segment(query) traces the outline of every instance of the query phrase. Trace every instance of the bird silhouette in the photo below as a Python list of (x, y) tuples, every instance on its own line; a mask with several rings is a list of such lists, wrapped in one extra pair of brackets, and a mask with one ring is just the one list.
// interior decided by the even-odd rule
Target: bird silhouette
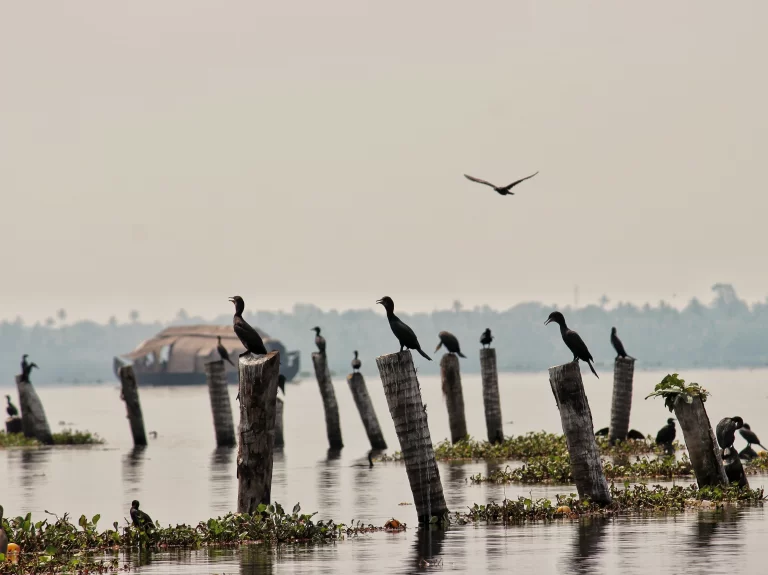
[(22, 371), (21, 376), (21, 382), (30, 382), (29, 378), (32, 370), (34, 368), (40, 369), (35, 362), (29, 363), (27, 360), (28, 354), (24, 354), (22, 358), (21, 367)]
[(460, 357), (467, 358), (460, 352), (460, 346), (458, 340), (454, 335), (449, 332), (445, 331), (441, 331), (438, 335), (440, 341), (435, 349), (435, 353), (439, 350), (442, 345), (444, 345), (448, 351), (448, 352), (456, 354)]
[(361, 366), (361, 361), (358, 357), (358, 352), (356, 349), (354, 352), (354, 358), (351, 363), (352, 369), (353, 367), (353, 372), (359, 372), (359, 370)]
[(388, 295), (376, 301), (377, 304), (383, 305), (386, 311), (388, 321), (393, 332), (400, 344), (400, 353), (405, 348), (418, 351), (422, 356), (432, 362), (432, 360), (422, 349), (415, 334), (412, 329), (398, 318), (394, 313), (394, 302)]
[(133, 499), (130, 514), (134, 526), (140, 529), (154, 529), (154, 523), (148, 514), (139, 509), (139, 501)]
[(732, 447), (735, 440), (735, 432), (743, 427), (743, 418), (736, 416), (723, 418), (716, 426), (716, 436), (718, 443), (723, 450), (723, 456), (727, 456), (730, 452), (730, 448)]
[(676, 435), (675, 418), (669, 418), (666, 425), (659, 430), (656, 436), (656, 440), (655, 441), (657, 445), (664, 446), (670, 450), (675, 439)]
[(744, 423), (740, 430), (740, 434), (747, 442), (750, 446), (754, 444), (760, 446), (764, 450), (768, 451), (760, 442), (758, 437), (751, 429), (750, 424)]
[(309, 331), (315, 331), (316, 334), (315, 339), (315, 343), (320, 353), (324, 356), (326, 355), (326, 341), (324, 337), (320, 335), (321, 333), (321, 327), (314, 327)]
[(491, 334), (491, 332), (490, 328), (486, 328), (482, 335), (481, 334), (480, 343), (481, 343), (483, 347), (490, 347), (491, 343), (494, 338)]
[(563, 315), (561, 312), (555, 311), (550, 314), (544, 325), (554, 322), (560, 326), (561, 335), (563, 340), (574, 356), (573, 361), (581, 360), (587, 362), (593, 374), (599, 378), (592, 364), (593, 359), (586, 345), (578, 333), (568, 328)]
[(514, 195), (514, 193), (509, 190), (522, 182), (531, 178), (538, 174), (538, 170), (537, 172), (529, 176), (520, 179), (506, 186), (497, 186), (487, 181), (465, 174), (465, 178), (471, 181), (489, 186), (502, 196), (507, 195)]
[(10, 395), (6, 395), (7, 402), (7, 406), (6, 411), (9, 416), (10, 417), (14, 417), (18, 415), (18, 410), (11, 400), (11, 396)]
[(617, 331), (615, 327), (612, 327), (610, 340), (613, 346), (616, 351), (618, 357), (633, 359), (635, 359), (627, 354), (624, 347), (622, 342), (617, 335)]
[(235, 333), (247, 351), (259, 355), (266, 355), (268, 352), (265, 347), (261, 337), (256, 330), (245, 321), (242, 315), (244, 311), (245, 306), (243, 298), (239, 296), (234, 296), (228, 299), (235, 304), (235, 313), (233, 319), (233, 327)]
[(235, 364), (230, 360), (229, 354), (227, 350), (223, 345), (221, 341), (221, 336), (217, 336), (218, 343), (217, 346), (217, 350), (222, 360), (229, 362), (235, 368)]

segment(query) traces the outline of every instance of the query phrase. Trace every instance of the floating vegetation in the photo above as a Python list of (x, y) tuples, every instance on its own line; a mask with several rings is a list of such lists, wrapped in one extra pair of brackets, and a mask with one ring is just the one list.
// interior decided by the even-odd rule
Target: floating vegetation
[(33, 447), (41, 445), (35, 438), (26, 438), (23, 433), (7, 433), (0, 430), (0, 448), (19, 447)]
[(665, 405), (671, 413), (678, 401), (683, 401), (687, 403), (691, 403), (695, 397), (700, 397), (703, 403), (707, 400), (709, 392), (696, 383), (687, 383), (675, 373), (664, 377), (662, 381), (655, 386), (654, 392), (648, 395), (645, 399), (653, 397), (663, 397), (665, 401)]
[[(62, 430), (64, 431), (52, 433), (54, 445), (91, 445), (102, 444), (105, 442), (99, 436), (88, 431), (81, 431), (69, 429)], [(23, 433), (10, 433), (0, 432), (0, 448), (19, 447), (38, 447), (44, 445), (35, 438), (31, 438), (25, 437)]]
[(757, 457), (747, 461), (742, 462), (745, 473), (751, 475), (764, 473), (768, 471), (768, 452), (763, 451), (758, 453)]

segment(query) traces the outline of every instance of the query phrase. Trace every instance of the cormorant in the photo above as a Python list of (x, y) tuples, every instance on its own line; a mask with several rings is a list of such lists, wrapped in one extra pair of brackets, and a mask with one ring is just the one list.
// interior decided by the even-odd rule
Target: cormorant
[(747, 442), (749, 446), (755, 444), (759, 446), (764, 450), (768, 451), (767, 447), (762, 446), (758, 437), (751, 429), (750, 425), (744, 422), (740, 430), (740, 434)]
[(459, 357), (466, 358), (461, 352), (458, 340), (454, 335), (449, 332), (445, 331), (441, 331), (438, 335), (440, 341), (435, 349), (435, 352), (437, 352), (443, 344), (448, 351), (448, 352), (457, 354)]
[(739, 458), (747, 460), (751, 460), (759, 457), (758, 453), (751, 447), (751, 444), (748, 444), (743, 450), (739, 452)]
[(630, 429), (627, 435), (627, 439), (638, 440), (644, 441), (647, 438), (642, 433), (637, 430), (633, 429)]
[(154, 528), (154, 523), (148, 514), (139, 509), (139, 500), (133, 500), (130, 512), (130, 515), (134, 526), (140, 529), (150, 529)]
[(231, 360), (228, 353), (227, 349), (222, 345), (221, 340), (221, 336), (217, 336), (218, 343), (217, 344), (217, 350), (222, 360), (229, 362), (235, 368), (235, 364)]
[(324, 356), (326, 355), (326, 341), (324, 337), (320, 335), (321, 331), (321, 327), (315, 327), (310, 329), (316, 333), (315, 339), (315, 343), (320, 353)]
[(617, 357), (635, 359), (628, 355), (626, 352), (622, 342), (617, 335), (616, 327), (612, 327), (610, 340), (617, 354)]
[(40, 368), (33, 362), (31, 363), (27, 362), (28, 354), (24, 354), (22, 358), (21, 367), (22, 371), (21, 376), (21, 382), (30, 382), (29, 377), (33, 368)]
[(285, 395), (285, 383), (286, 379), (284, 375), (279, 373), (278, 378), (278, 387), (281, 392), (282, 390), (282, 394)]
[(592, 364), (593, 359), (586, 345), (578, 333), (568, 328), (563, 315), (561, 312), (555, 311), (550, 314), (545, 324), (546, 325), (552, 322), (559, 324), (562, 338), (565, 343), (574, 355), (573, 361), (576, 362), (580, 359), (587, 362), (593, 374), (599, 378)]
[(728, 454), (735, 440), (735, 434), (736, 430), (741, 429), (743, 425), (743, 418), (736, 416), (731, 418), (729, 417), (724, 418), (716, 425), (716, 436), (718, 443), (723, 450), (723, 456)]
[(6, 555), (9, 542), (8, 537), (3, 528), (3, 518), (4, 510), (2, 505), (0, 505), (0, 554)]
[(18, 410), (13, 404), (11, 400), (11, 396), (10, 395), (6, 395), (7, 402), (7, 406), (6, 410), (9, 417), (14, 417), (18, 415)]
[(606, 428), (602, 428), (595, 432), (595, 436), (608, 436), (609, 432), (609, 427), (604, 427)]
[(491, 343), (494, 338), (491, 334), (491, 332), (490, 328), (486, 328), (482, 335), (480, 339), (480, 343), (481, 343), (483, 347), (490, 347)]
[(669, 418), (667, 421), (667, 425), (661, 428), (658, 432), (655, 441), (657, 445), (664, 446), (671, 449), (676, 436), (675, 418)]
[(522, 182), (535, 176), (539, 171), (531, 175), (518, 180), (506, 186), (500, 187), (493, 184), (487, 181), (464, 174), (467, 179), (474, 182), (486, 185), (491, 187), (498, 193), (503, 196), (506, 195), (514, 195), (514, 192), (510, 192), (511, 188)]
[(243, 298), (239, 296), (234, 296), (228, 299), (235, 304), (235, 313), (233, 319), (233, 323), (234, 331), (247, 351), (259, 355), (265, 355), (268, 353), (260, 336), (257, 331), (246, 322), (242, 316), (245, 306)]
[(351, 363), (352, 369), (353, 367), (353, 372), (359, 372), (359, 370), (361, 366), (361, 361), (358, 357), (358, 352), (356, 349), (354, 352), (354, 358)]
[(394, 313), (394, 302), (388, 295), (376, 301), (377, 304), (383, 305), (387, 313), (387, 318), (393, 333), (397, 338), (401, 346), (400, 353), (405, 348), (418, 351), (422, 356), (432, 362), (430, 357), (422, 350), (418, 341), (417, 337), (411, 328), (399, 319)]

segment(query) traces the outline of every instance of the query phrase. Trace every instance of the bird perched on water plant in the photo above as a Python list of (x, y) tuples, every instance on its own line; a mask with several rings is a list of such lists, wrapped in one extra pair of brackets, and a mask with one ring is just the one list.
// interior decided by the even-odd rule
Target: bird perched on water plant
[(6, 395), (7, 402), (7, 406), (6, 411), (9, 417), (14, 417), (18, 415), (18, 410), (11, 400), (11, 396), (10, 395)]
[(233, 319), (233, 325), (235, 333), (247, 351), (259, 355), (266, 355), (268, 352), (265, 347), (262, 339), (258, 332), (244, 320), (243, 315), (245, 306), (243, 298), (239, 296), (234, 296), (228, 299), (235, 304), (235, 313)]
[(735, 432), (743, 427), (743, 419), (738, 416), (734, 417), (725, 417), (717, 424), (715, 433), (718, 443), (723, 451), (723, 456), (727, 456), (729, 454), (735, 440)]
[(754, 445), (758, 445), (764, 450), (768, 451), (767, 447), (762, 446), (758, 437), (751, 429), (750, 425), (747, 423), (743, 423), (742, 427), (740, 430), (740, 434), (747, 442), (749, 446)]
[(430, 357), (422, 350), (418, 341), (417, 337), (411, 328), (399, 319), (394, 313), (394, 302), (388, 295), (376, 301), (377, 304), (381, 304), (385, 309), (387, 314), (387, 318), (392, 331), (400, 343), (400, 353), (405, 348), (418, 351), (422, 356), (432, 362)]
[(491, 343), (494, 338), (491, 334), (491, 332), (490, 328), (486, 328), (482, 335), (481, 334), (480, 343), (481, 343), (483, 347), (490, 347)]
[(138, 500), (133, 500), (130, 511), (130, 515), (134, 526), (142, 530), (154, 529), (154, 523), (148, 514), (139, 509), (140, 504)]
[(24, 354), (22, 357), (21, 368), (22, 371), (21, 376), (21, 382), (30, 382), (30, 379), (29, 379), (32, 369), (35, 368), (39, 369), (39, 367), (36, 363), (27, 361), (28, 354)]
[(321, 328), (316, 326), (316, 327), (311, 328), (311, 331), (315, 331), (316, 335), (314, 341), (320, 353), (325, 356), (326, 354), (326, 341), (324, 337), (320, 335), (321, 333)]
[(460, 346), (458, 340), (454, 335), (449, 332), (445, 331), (441, 331), (438, 335), (440, 341), (435, 349), (435, 352), (437, 352), (443, 344), (448, 351), (448, 352), (456, 354), (460, 357), (467, 358), (460, 352)]
[(544, 325), (554, 322), (558, 324), (560, 328), (562, 338), (564, 342), (573, 354), (573, 362), (580, 360), (587, 362), (593, 374), (599, 378), (592, 364), (593, 358), (584, 342), (577, 332), (569, 329), (566, 324), (565, 319), (562, 313), (558, 311), (554, 311), (549, 316)]
[(353, 372), (359, 372), (361, 365), (361, 361), (358, 357), (358, 351), (356, 350), (352, 353), (354, 353), (354, 358), (351, 363), (351, 366), (353, 370)]
[(497, 193), (503, 196), (508, 195), (514, 195), (514, 193), (509, 190), (524, 181), (533, 177), (538, 174), (538, 170), (537, 172), (529, 176), (520, 179), (506, 186), (497, 186), (487, 181), (465, 174), (465, 178), (471, 181), (489, 186), (493, 188)]
[(657, 445), (664, 446), (671, 451), (671, 449), (676, 436), (675, 418), (668, 418), (667, 424), (658, 431), (655, 441)]
[(217, 336), (217, 351), (221, 359), (230, 363), (234, 367), (235, 367), (234, 363), (230, 360), (229, 354), (227, 350), (223, 345), (221, 341), (221, 336)]
[(612, 327), (610, 340), (617, 354), (617, 357), (635, 359), (628, 355), (625, 350), (622, 342), (617, 335), (616, 327)]

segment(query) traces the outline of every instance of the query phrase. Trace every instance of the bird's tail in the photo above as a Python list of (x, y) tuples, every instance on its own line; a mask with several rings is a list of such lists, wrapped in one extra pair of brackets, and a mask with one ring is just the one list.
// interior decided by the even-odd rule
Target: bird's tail
[(235, 365), (230, 358), (227, 358), (227, 360), (233, 367), (237, 367)]
[(599, 377), (594, 368), (591, 362), (592, 361), (589, 361), (587, 362), (593, 374), (599, 379)]
[(419, 349), (416, 350), (425, 358), (430, 361), (432, 361), (432, 360), (424, 351), (419, 348)]
[(768, 449), (761, 444), (759, 442), (757, 445), (761, 447), (763, 450), (768, 451)]
[(465, 354), (464, 356), (459, 350), (457, 353), (457, 354), (459, 357), (466, 358)]

